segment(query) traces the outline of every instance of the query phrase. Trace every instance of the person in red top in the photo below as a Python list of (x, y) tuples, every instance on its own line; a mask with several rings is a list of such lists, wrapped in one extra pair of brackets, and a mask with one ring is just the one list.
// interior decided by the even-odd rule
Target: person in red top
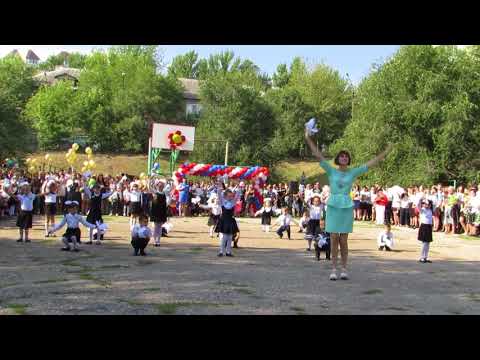
[(385, 220), (385, 209), (388, 202), (388, 197), (384, 193), (382, 189), (379, 189), (376, 195), (377, 195), (375, 201), (376, 220), (376, 224), (381, 225), (383, 225)]

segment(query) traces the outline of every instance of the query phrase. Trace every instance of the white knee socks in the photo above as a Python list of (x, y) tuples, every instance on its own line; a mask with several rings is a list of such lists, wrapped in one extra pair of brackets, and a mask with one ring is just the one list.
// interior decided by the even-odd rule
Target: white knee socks
[(422, 244), (421, 259), (427, 259), (428, 257), (429, 248), (430, 244), (429, 242), (423, 242)]
[(227, 254), (231, 254), (232, 250), (232, 234), (226, 234), (220, 233), (219, 238), (220, 236), (220, 249), (219, 253), (225, 255), (225, 251)]

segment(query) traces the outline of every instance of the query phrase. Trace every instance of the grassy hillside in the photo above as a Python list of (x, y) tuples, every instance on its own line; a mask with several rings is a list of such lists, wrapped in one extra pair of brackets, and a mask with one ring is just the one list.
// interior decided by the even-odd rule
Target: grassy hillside
[[(133, 175), (137, 175), (147, 170), (147, 155), (129, 155), (107, 154), (94, 154), (94, 159), (96, 163), (96, 173), (115, 175), (122, 173), (127, 173)], [(324, 173), (317, 161), (301, 161), (293, 159), (288, 160), (280, 163), (273, 169), (271, 177), (273, 181), (278, 182), (298, 181), (304, 171), (308, 182), (315, 182), (326, 183), (326, 178)], [(65, 159), (65, 152), (49, 152), (52, 159), (51, 163), (52, 169), (66, 169), (68, 165)], [(168, 172), (169, 164), (169, 154), (166, 153), (161, 155), (159, 161), (162, 171)], [(45, 164), (48, 171), (48, 165), (44, 158), (45, 152), (34, 153), (28, 156), (37, 159), (37, 165)], [(83, 163), (88, 157), (84, 154), (78, 153), (78, 159), (74, 167), (80, 169)], [(187, 160), (187, 157), (179, 157), (179, 164)]]

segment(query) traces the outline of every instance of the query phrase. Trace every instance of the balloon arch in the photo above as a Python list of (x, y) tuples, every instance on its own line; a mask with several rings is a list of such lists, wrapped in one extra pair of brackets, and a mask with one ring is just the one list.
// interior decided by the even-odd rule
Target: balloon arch
[(183, 163), (180, 167), (174, 174), (178, 182), (181, 182), (187, 175), (196, 176), (214, 177), (221, 176), (227, 176), (232, 179), (249, 180), (260, 180), (264, 183), (269, 175), (269, 169), (266, 167), (255, 166), (249, 167), (244, 167), (220, 165), (189, 163)]

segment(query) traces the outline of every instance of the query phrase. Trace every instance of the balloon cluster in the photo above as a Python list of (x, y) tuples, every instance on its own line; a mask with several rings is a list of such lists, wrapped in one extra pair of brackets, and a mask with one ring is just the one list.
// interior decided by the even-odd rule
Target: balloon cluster
[(185, 163), (174, 173), (179, 183), (186, 175), (215, 177), (216, 176), (227, 176), (233, 179), (242, 179), (249, 180), (259, 178), (263, 181), (265, 181), (269, 175), (269, 169), (266, 167), (252, 166), (254, 167), (240, 167), (220, 165)]
[(177, 147), (179, 147), (185, 143), (186, 139), (186, 138), (179, 129), (176, 131), (171, 133), (170, 132), (168, 136), (170, 147), (173, 150), (177, 149)]
[(83, 166), (81, 169), (82, 173), (86, 172), (87, 171), (93, 171), (91, 170), (95, 169), (96, 165), (95, 161), (93, 159), (93, 150), (89, 147), (88, 146), (85, 150), (85, 152), (87, 156), (87, 160), (83, 162)]
[(35, 166), (37, 163), (37, 159), (33, 158), (27, 158), (25, 161), (28, 167), (28, 171), (31, 173), (33, 173), (35, 170)]
[(75, 163), (78, 157), (77, 152), (79, 148), (79, 145), (76, 143), (74, 143), (70, 149), (68, 151), (65, 156), (67, 163), (71, 166)]

